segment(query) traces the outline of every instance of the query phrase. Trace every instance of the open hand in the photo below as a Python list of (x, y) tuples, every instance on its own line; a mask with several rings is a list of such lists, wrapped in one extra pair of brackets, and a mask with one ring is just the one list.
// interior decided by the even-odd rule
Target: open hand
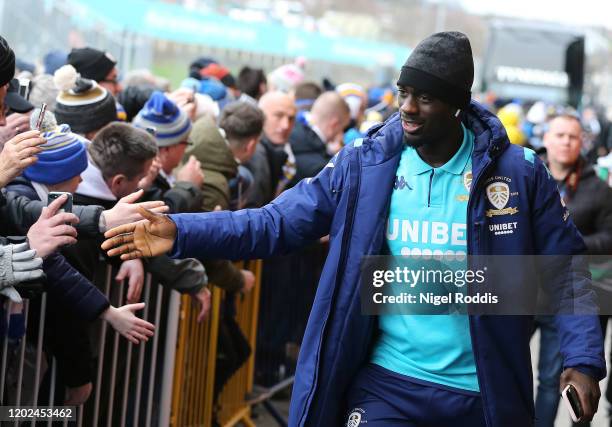
[(194, 93), (191, 89), (185, 88), (180, 88), (170, 93), (166, 93), (167, 97), (175, 103), (180, 109), (184, 111), (191, 121), (196, 121), (197, 104), (195, 98)]
[(189, 159), (185, 165), (179, 170), (176, 176), (177, 181), (185, 181), (190, 182), (196, 186), (197, 188), (201, 187), (204, 181), (204, 175), (201, 169), (201, 163), (197, 160), (195, 156), (191, 155)]
[(139, 211), (139, 207), (159, 213), (164, 213), (170, 211), (163, 201), (151, 201), (138, 203), (134, 203), (143, 195), (143, 190), (141, 189), (120, 199), (112, 209), (102, 212), (107, 230), (123, 224), (139, 221), (143, 218)]
[(151, 257), (163, 254), (171, 250), (175, 240), (177, 232), (176, 224), (170, 218), (165, 215), (152, 212), (139, 207), (138, 212), (146, 219), (141, 221), (133, 223), (121, 225), (110, 230), (105, 233), (106, 240), (102, 244), (101, 248), (107, 252), (108, 256), (114, 256), (121, 255), (121, 260), (127, 260), (145, 257)]
[(136, 303), (122, 306), (118, 308), (111, 306), (104, 312), (102, 316), (104, 320), (108, 321), (115, 330), (134, 344), (139, 344), (140, 341), (148, 341), (149, 337), (154, 335), (155, 325), (137, 317), (134, 312), (145, 308), (145, 303)]

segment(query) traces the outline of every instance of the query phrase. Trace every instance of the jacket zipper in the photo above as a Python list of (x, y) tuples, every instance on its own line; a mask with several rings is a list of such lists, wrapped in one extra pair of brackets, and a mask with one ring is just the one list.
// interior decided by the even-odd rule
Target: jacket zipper
[[(347, 217), (345, 223), (346, 225), (343, 233), (342, 240), (340, 258), (336, 275), (336, 280), (331, 301), (334, 301), (338, 287), (338, 282), (344, 274), (348, 250), (348, 244), (351, 237), (351, 233), (355, 216), (357, 196), (359, 192), (360, 182), (360, 173), (357, 172), (361, 169), (360, 158), (360, 150), (356, 149), (355, 154), (356, 158), (351, 160), (349, 168), (349, 181), (351, 185), (355, 180), (354, 191), (349, 192), (349, 199), (347, 202)], [(307, 399), (307, 404), (302, 413), (299, 420), (298, 425), (305, 425), (306, 422), (307, 410), (312, 403), (313, 394), (317, 388), (319, 360), (321, 352), (321, 348), (330, 311), (328, 310), (326, 314), (318, 344), (315, 365), (315, 375), (312, 386)], [(353, 174), (356, 176), (353, 180)]]
[[(488, 410), (485, 382), (481, 371), (478, 367), (478, 352), (477, 337), (475, 331), (474, 319), (472, 315), (468, 315), (470, 332), (474, 357), (476, 364), (477, 377), (479, 382), (483, 409), (485, 421), (488, 427), (493, 427), (493, 423), (491, 419)], [(486, 172), (493, 162), (489, 159), (489, 163), (485, 164), (479, 175), (472, 181), (472, 191), (470, 191), (470, 196), (468, 200), (468, 206), (467, 217), (468, 225), (472, 223), (472, 206), (473, 199), (472, 195), (475, 194), (482, 177), (486, 175)], [(470, 255), (474, 255), (471, 253), (472, 241), (473, 237), (472, 233), (468, 233), (468, 260)], [(478, 244), (480, 244), (481, 221), (474, 225), (477, 225)]]

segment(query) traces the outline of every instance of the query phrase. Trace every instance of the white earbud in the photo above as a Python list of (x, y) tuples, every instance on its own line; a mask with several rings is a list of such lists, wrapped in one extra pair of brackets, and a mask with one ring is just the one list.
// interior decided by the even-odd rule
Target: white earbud
[(456, 114), (455, 112), (455, 117), (459, 117), (460, 113), (461, 113), (461, 109), (457, 109)]

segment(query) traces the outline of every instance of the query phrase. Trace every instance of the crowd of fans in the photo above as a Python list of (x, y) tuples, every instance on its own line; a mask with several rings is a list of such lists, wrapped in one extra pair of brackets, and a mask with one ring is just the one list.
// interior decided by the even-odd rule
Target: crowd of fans
[[(343, 145), (363, 135), (367, 128), (392, 113), (393, 89), (381, 87), (369, 92), (355, 83), (321, 85), (306, 80), (305, 63), (299, 60), (266, 74), (262, 69), (245, 66), (236, 75), (212, 58), (199, 58), (191, 63), (179, 88), (171, 89), (167, 80), (146, 70), (134, 70), (120, 77), (116, 61), (110, 53), (92, 47), (76, 48), (69, 52), (51, 51), (36, 65), (20, 60), (4, 38), (0, 40), (1, 79), (0, 156), (3, 225), (2, 236), (26, 236), (3, 238), (1, 249), (2, 270), (0, 292), (7, 298), (1, 309), (2, 326), (14, 344), (26, 335), (21, 293), (31, 298), (29, 331), (41, 315), (40, 293), (25, 293), (42, 285), (49, 299), (45, 313), (45, 355), (57, 361), (57, 390), (66, 391), (55, 396), (56, 403), (80, 405), (89, 399), (94, 381), (92, 339), (89, 323), (101, 317), (133, 344), (149, 340), (156, 327), (134, 315), (143, 308), (142, 293), (146, 272), (164, 286), (192, 296), (199, 308), (198, 321), (204, 319), (210, 307), (209, 281), (231, 293), (250, 291), (256, 283), (252, 271), (238, 269), (229, 259), (171, 259), (165, 256), (120, 262), (106, 258), (99, 248), (104, 230), (141, 218), (139, 208), (171, 213), (221, 210), (263, 206), (303, 178), (314, 176)], [(98, 286), (108, 264), (113, 265), (116, 281), (127, 284), (126, 305), (114, 308)], [(217, 380), (217, 392), (243, 361), (238, 360), (224, 369), (222, 362)], [(72, 212), (64, 212), (65, 194), (46, 206), (51, 192), (71, 193)], [(231, 306), (223, 314), (231, 322)]]
[[(231, 293), (251, 291), (256, 282), (251, 271), (238, 269), (230, 260), (157, 258), (121, 262), (105, 258), (99, 247), (104, 230), (141, 218), (139, 208), (175, 213), (262, 207), (301, 180), (316, 175), (344, 145), (349, 144), (396, 111), (394, 87), (367, 88), (352, 82), (310, 81), (305, 61), (287, 64), (268, 73), (249, 64), (234, 75), (216, 59), (201, 57), (191, 63), (179, 88), (170, 88), (169, 81), (146, 70), (134, 70), (121, 77), (111, 53), (91, 47), (49, 52), (36, 67), (19, 60), (5, 39), (0, 38), (0, 172), (2, 229), (0, 292), (5, 299), (0, 325), (13, 341), (25, 336), (21, 295), (33, 284), (42, 283), (50, 299), (46, 313), (46, 353), (57, 360), (58, 382), (64, 386), (65, 395), (55, 397), (64, 404), (80, 405), (90, 397), (94, 376), (88, 322), (101, 318), (134, 344), (150, 339), (156, 327), (133, 314), (143, 308), (142, 294), (145, 272), (151, 273), (162, 285), (192, 296), (199, 306), (199, 320), (204, 319), (210, 306), (209, 282)], [(489, 102), (499, 116), (512, 143), (528, 146), (543, 154), (548, 147), (548, 162), (568, 201), (585, 191), (572, 181), (575, 173), (592, 176), (595, 161), (607, 168), (606, 156), (612, 145), (612, 130), (609, 122), (593, 108), (571, 111), (562, 105)], [(612, 209), (602, 198), (582, 231), (593, 250), (603, 254), (612, 249)], [(107, 263), (114, 264), (116, 281), (127, 281), (126, 305), (115, 308), (93, 283), (104, 273)], [(555, 159), (554, 144), (564, 137), (580, 139), (572, 161)], [(66, 195), (47, 205), (49, 192), (65, 192), (73, 194), (72, 213), (60, 212)], [(238, 360), (217, 380), (217, 392), (242, 361)], [(36, 128), (43, 102), (47, 108), (40, 129)], [(33, 298), (30, 310), (36, 316), (37, 298)], [(558, 130), (568, 122), (577, 129)], [(283, 310), (281, 301), (267, 309)], [(24, 80), (27, 94), (20, 93)], [(587, 238), (596, 232), (598, 239)]]

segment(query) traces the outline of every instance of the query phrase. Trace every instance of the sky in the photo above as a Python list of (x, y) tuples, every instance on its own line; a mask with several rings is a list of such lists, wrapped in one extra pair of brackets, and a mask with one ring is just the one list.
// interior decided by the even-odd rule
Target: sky
[(579, 26), (602, 26), (612, 29), (612, 1), (608, 0), (531, 0), (457, 0), (467, 11), (477, 14), (491, 14), (529, 19), (550, 21)]

